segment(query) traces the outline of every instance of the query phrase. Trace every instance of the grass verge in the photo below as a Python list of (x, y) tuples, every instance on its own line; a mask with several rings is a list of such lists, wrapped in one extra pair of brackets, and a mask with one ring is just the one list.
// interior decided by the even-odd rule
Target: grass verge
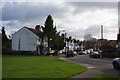
[(89, 80), (120, 80), (120, 76), (108, 75), (96, 75), (98, 76), (94, 76)]
[(71, 63), (69, 62), (63, 61), (55, 57), (47, 56), (31, 56), (9, 55), (3, 55), (2, 58), (2, 78), (68, 78), (74, 75), (80, 74), (81, 73), (87, 70), (87, 68), (83, 66), (76, 64)]

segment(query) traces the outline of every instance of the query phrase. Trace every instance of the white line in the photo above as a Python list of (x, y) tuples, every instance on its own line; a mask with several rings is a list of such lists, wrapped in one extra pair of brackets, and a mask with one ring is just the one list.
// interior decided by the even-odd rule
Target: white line
[(94, 67), (86, 67), (90, 69), (96, 68)]

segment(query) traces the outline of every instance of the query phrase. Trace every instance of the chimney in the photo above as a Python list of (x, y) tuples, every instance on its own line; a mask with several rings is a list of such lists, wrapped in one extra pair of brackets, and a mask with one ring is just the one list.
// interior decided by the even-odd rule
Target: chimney
[(39, 31), (41, 31), (40, 25), (36, 25), (35, 29)]
[(103, 25), (101, 25), (101, 39), (103, 39)]

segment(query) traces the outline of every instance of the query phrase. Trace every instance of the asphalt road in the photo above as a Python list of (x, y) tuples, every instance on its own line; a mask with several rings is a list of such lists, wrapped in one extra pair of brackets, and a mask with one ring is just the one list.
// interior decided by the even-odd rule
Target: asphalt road
[(94, 58), (90, 58), (89, 55), (79, 55), (77, 56), (68, 58), (66, 57), (60, 57), (60, 59), (74, 63), (82, 65), (87, 67), (89, 69), (85, 72), (72, 77), (70, 78), (90, 78), (96, 75), (115, 75), (120, 76), (120, 70), (114, 70), (113, 66), (112, 65), (112, 59), (105, 58), (99, 59)]

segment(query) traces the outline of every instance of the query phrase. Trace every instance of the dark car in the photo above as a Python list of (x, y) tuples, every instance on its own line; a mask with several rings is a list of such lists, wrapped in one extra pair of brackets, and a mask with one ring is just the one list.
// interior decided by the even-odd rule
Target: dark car
[(82, 51), (78, 51), (78, 53), (79, 55), (83, 55)]
[(114, 69), (119, 70), (120, 70), (120, 58), (114, 58), (113, 60), (113, 64), (112, 62)]
[(89, 54), (90, 58), (100, 58), (101, 56), (102, 55), (98, 52), (91, 52), (93, 53)]
[(74, 51), (70, 50), (68, 52), (67, 50), (66, 56), (68, 57), (72, 56), (73, 58), (75, 55)]

